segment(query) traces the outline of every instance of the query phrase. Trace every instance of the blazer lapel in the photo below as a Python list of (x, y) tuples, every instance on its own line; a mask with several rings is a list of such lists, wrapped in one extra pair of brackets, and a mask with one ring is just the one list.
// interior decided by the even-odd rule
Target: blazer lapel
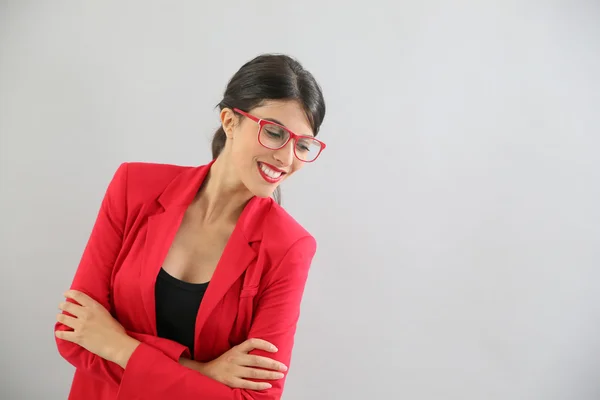
[(141, 267), (140, 280), (141, 293), (145, 309), (153, 334), (157, 335), (156, 320), (155, 295), (155, 287), (157, 276), (184, 216), (185, 212), (195, 197), (211, 167), (213, 161), (207, 165), (195, 168), (189, 168), (176, 176), (152, 205), (156, 211), (148, 217), (147, 229)]
[[(198, 341), (206, 338), (203, 334), (203, 329), (208, 328), (207, 321), (235, 283), (247, 269), (258, 257), (258, 249), (257, 244), (262, 240), (263, 226), (264, 219), (272, 204), (270, 200), (253, 197), (245, 207), (223, 252), (214, 273), (200, 306), (196, 322), (195, 345), (198, 353), (204, 345)], [(211, 334), (207, 330), (206, 334), (210, 339)], [(211, 325), (211, 329), (217, 329), (216, 325)], [(218, 334), (227, 334), (224, 332), (214, 331)]]
[(145, 245), (145, 250), (142, 262), (141, 278), (140, 282), (144, 307), (154, 334), (157, 336), (155, 298), (155, 287), (157, 276), (183, 218), (186, 208), (180, 206), (171, 208), (162, 213), (155, 215), (149, 217)]
[(196, 337), (197, 339), (209, 317), (231, 287), (247, 268), (255, 259), (257, 255), (250, 245), (247, 239), (243, 233), (239, 223), (238, 223), (229, 239), (217, 266), (201, 303), (196, 323)]

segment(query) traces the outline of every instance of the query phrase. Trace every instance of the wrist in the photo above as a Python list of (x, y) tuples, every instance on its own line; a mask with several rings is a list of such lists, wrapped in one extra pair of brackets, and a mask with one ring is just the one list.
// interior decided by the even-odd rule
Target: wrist
[(124, 369), (126, 368), (126, 366), (134, 352), (141, 343), (141, 342), (125, 334), (120, 344), (116, 350), (114, 356), (113, 361)]
[(206, 363), (204, 363), (196, 361), (186, 358), (183, 357), (179, 359), (180, 366), (181, 365), (188, 368), (200, 373), (206, 376)]

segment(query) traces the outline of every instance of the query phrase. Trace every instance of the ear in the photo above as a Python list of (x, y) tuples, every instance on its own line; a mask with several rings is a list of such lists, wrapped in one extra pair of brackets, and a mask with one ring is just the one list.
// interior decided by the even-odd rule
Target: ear
[(233, 139), (233, 132), (238, 118), (234, 111), (228, 108), (223, 108), (220, 113), (220, 118), (223, 129), (228, 139)]

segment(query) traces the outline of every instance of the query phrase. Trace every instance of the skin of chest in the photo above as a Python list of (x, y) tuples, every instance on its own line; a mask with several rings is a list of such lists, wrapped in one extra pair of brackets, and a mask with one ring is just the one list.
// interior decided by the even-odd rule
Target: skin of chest
[(211, 224), (203, 222), (199, 213), (190, 208), (186, 213), (170, 247), (162, 267), (172, 276), (183, 281), (193, 283), (202, 283), (210, 281), (213, 274), (233, 229), (232, 225), (221, 221)]

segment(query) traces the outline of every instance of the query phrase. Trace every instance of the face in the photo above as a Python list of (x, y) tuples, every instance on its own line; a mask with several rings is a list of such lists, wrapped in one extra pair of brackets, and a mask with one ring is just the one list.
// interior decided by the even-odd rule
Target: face
[[(258, 140), (259, 123), (236, 113), (228, 109), (221, 111), (221, 119), (230, 149), (231, 162), (239, 178), (250, 192), (259, 197), (270, 197), (278, 185), (303, 167), (305, 163), (294, 156), (294, 140), (290, 140), (283, 148), (272, 150), (261, 145)], [(259, 107), (245, 111), (260, 119), (269, 120), (279, 123), (298, 135), (306, 135), (313, 136), (312, 129), (305, 112), (298, 102), (292, 101), (269, 101)]]

